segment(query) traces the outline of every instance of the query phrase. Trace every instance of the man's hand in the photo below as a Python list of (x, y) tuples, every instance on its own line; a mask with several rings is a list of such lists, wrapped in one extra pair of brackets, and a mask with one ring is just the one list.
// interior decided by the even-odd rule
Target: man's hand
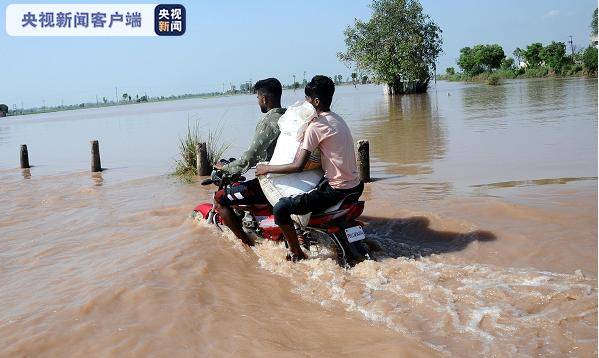
[(269, 170), (268, 165), (264, 164), (259, 164), (256, 166), (256, 170), (255, 174), (256, 176), (265, 175), (269, 173)]
[(224, 164), (220, 162), (216, 162), (218, 163), (214, 164), (213, 168), (217, 170), (222, 170), (224, 165)]

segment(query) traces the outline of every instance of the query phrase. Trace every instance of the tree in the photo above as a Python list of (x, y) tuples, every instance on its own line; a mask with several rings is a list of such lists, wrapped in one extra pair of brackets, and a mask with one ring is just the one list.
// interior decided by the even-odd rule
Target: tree
[(598, 33), (598, 9), (596, 8), (593, 13), (593, 16), (591, 24), (592, 34), (594, 36), (596, 36)]
[(524, 57), (523, 54), (524, 52), (525, 51), (518, 47), (513, 51), (513, 54), (518, 63), (517, 64), (519, 68), (520, 64), (520, 63)]
[(506, 58), (503, 49), (500, 45), (494, 44), (491, 45), (477, 44), (473, 48), (465, 47), (460, 50), (460, 56), (457, 63), (467, 75), (473, 76), (485, 72), (491, 72), (492, 70), (500, 68), (502, 61)]
[(460, 56), (457, 62), (458, 66), (462, 69), (464, 73), (471, 76), (476, 75), (483, 72), (482, 68), (477, 62), (475, 58), (475, 53), (473, 49), (469, 47), (465, 47), (460, 50)]
[(250, 92), (251, 90), (251, 84), (250, 84), (247, 82), (243, 83), (241, 83), (239, 87), (241, 92)]
[(475, 59), (482, 68), (489, 72), (500, 67), (501, 63), (505, 57), (503, 49), (500, 45), (496, 44), (490, 45), (476, 45), (474, 48), (474, 53)]
[(449, 75), (454, 75), (455, 73), (455, 68), (453, 67), (450, 67), (446, 68), (446, 74)]
[(598, 49), (593, 46), (589, 46), (583, 53), (583, 63), (585, 70), (589, 75), (593, 75), (597, 74), (598, 62)]
[(338, 53), (338, 57), (348, 64), (354, 63), (358, 69), (374, 75), (375, 81), (387, 84), (391, 94), (426, 92), (437, 57), (442, 51), (441, 29), (424, 13), (421, 5), (418, 0), (373, 0), (371, 7), (373, 11), (371, 19), (366, 22), (356, 19), (353, 26), (348, 26), (344, 32), (347, 49), (345, 53)]
[(5, 104), (0, 104), (0, 117), (5, 117), (8, 112), (9, 109), (7, 105)]
[(522, 53), (524, 59), (528, 66), (533, 67), (538, 67), (542, 64), (541, 54), (540, 54), (543, 49), (542, 43), (534, 43), (528, 46)]
[(353, 72), (354, 73), (351, 73), (352, 82), (355, 82), (358, 76), (357, 73)]
[(127, 93), (123, 93), (122, 96), (123, 101), (127, 101), (128, 97), (129, 97)]
[(561, 73), (563, 67), (566, 63), (566, 48), (565, 43), (561, 42), (557, 42), (553, 41), (552, 43), (542, 48), (539, 54), (540, 59), (550, 68), (556, 73)]
[(501, 63), (501, 64), (500, 68), (503, 70), (510, 70), (514, 69), (514, 59), (512, 58), (505, 58)]

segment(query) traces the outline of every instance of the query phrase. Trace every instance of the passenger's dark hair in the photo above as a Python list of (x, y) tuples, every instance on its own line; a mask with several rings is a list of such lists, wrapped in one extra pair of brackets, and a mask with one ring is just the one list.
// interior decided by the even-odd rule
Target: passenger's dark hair
[(282, 86), (279, 80), (275, 78), (266, 78), (268, 79), (258, 80), (254, 86), (254, 92), (259, 92), (263, 95), (279, 102), (282, 94)]
[(321, 75), (315, 75), (311, 80), (305, 87), (305, 95), (311, 98), (317, 98), (320, 100), (322, 108), (328, 109), (330, 107), (335, 89), (335, 85), (331, 78)]

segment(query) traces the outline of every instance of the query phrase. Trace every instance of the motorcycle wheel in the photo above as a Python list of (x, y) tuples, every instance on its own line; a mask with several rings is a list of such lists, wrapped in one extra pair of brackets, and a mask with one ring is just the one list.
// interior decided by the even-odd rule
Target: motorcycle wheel
[(342, 267), (349, 268), (352, 266), (350, 260), (348, 260), (348, 254), (347, 250), (339, 239), (338, 237), (323, 230), (311, 228), (307, 228), (306, 232), (309, 236), (310, 248), (311, 253), (310, 257), (313, 258), (317, 257), (323, 259), (332, 259)]

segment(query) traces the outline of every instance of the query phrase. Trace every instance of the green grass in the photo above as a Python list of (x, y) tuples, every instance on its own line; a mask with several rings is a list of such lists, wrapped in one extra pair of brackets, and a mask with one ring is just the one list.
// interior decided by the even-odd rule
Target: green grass
[(519, 77), (530, 78), (538, 78), (545, 77), (549, 74), (549, 70), (547, 68), (543, 67), (530, 67), (525, 70), (525, 72)]
[(185, 182), (193, 182), (197, 176), (197, 144), (205, 141), (206, 144), (209, 163), (215, 163), (231, 145), (222, 142), (222, 126), (214, 130), (209, 130), (205, 140), (200, 133), (200, 126), (197, 120), (194, 124), (188, 123), (187, 133), (184, 136), (179, 138), (179, 157), (175, 161), (175, 168), (172, 174)]
[(492, 85), (495, 86), (500, 84), (500, 78), (499, 76), (495, 74), (490, 74), (492, 75), (489, 75), (486, 82), (488, 85)]

